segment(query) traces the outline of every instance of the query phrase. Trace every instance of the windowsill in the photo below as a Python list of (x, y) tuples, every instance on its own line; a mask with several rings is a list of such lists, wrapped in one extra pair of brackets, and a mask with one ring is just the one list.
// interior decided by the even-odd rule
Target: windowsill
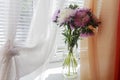
[[(42, 80), (72, 80), (70, 79), (64, 79), (64, 77), (62, 73), (62, 64), (63, 60), (61, 59), (60, 61), (58, 58), (58, 61), (53, 61), (51, 62), (50, 60), (49, 64), (47, 64), (46, 68), (47, 68), (42, 74)], [(32, 74), (30, 74), (26, 76), (21, 78), (20, 80), (39, 80), (40, 78), (40, 76), (36, 76), (33, 74), (39, 73), (39, 71), (42, 71), (38, 69), (38, 71), (34, 73)], [(77, 72), (78, 70), (78, 75), (77, 79), (71, 79), (74, 80), (80, 80), (80, 66), (79, 62), (80, 64), (80, 59), (78, 59), (78, 65)], [(36, 78), (35, 79), (35, 77), (36, 77)]]
[[(64, 79), (64, 77), (62, 73), (62, 62), (50, 63), (48, 69), (43, 73), (43, 80), (71, 80), (71, 79)], [(80, 77), (80, 65), (78, 65), (78, 70), (77, 70), (78, 71), (78, 77), (75, 79), (74, 80), (81, 80), (79, 78)], [(73, 80), (73, 79), (72, 80)]]

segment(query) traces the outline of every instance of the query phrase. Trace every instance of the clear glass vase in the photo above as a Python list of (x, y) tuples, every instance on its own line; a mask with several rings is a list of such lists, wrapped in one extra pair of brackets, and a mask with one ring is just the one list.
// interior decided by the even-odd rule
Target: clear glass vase
[(69, 50), (68, 53), (65, 58), (63, 64), (63, 73), (64, 77), (70, 79), (68, 78), (72, 79), (77, 78), (77, 67), (78, 65), (76, 57), (74, 53), (73, 54), (73, 49), (71, 50)]

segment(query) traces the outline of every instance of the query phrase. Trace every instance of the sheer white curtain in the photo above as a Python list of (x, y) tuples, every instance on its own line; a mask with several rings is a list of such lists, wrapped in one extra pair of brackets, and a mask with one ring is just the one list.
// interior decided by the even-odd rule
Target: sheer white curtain
[[(17, 49), (15, 47), (14, 42), (16, 31), (17, 21), (18, 23), (19, 11), (20, 7), (18, 6), (19, 2), (20, 1), (11, 0), (13, 1), (7, 0), (9, 2), (7, 2), (9, 7), (8, 8), (9, 12), (8, 10), (8, 16), (7, 20), (8, 22), (6, 24), (6, 28), (7, 32), (6, 34), (7, 40), (5, 41), (7, 41), (5, 45), (1, 48), (0, 53), (0, 80), (16, 80), (18, 75), (17, 75), (16, 71), (17, 73), (17, 68), (15, 67), (17, 67), (15, 63), (16, 63), (16, 60), (14, 56), (15, 56), (19, 53), (17, 53)], [(17, 77), (12, 77), (15, 75)]]
[[(38, 0), (36, 4), (35, 10), (31, 24), (30, 30), (26, 44), (26, 46), (17, 46), (15, 43), (16, 28), (19, 15), (20, 4), (19, 0), (9, 0), (9, 6), (10, 4), (9, 11), (9, 15), (8, 19), (9, 21), (7, 29), (8, 29), (7, 34), (7, 43), (1, 48), (0, 57), (0, 80), (20, 80), (18, 79), (25, 80), (42, 80), (41, 78), (41, 74), (44, 69), (45, 71), (45, 67), (49, 60), (50, 56), (52, 56), (54, 53), (55, 38), (56, 32), (56, 28), (54, 27), (53, 26), (51, 19), (52, 14), (53, 2), (55, 0)], [(61, 7), (63, 5), (62, 3), (64, 3), (64, 0), (59, 0), (60, 2), (59, 6)], [(27, 76), (25, 77), (24, 77), (23, 76)], [(11, 13), (12, 11), (12, 15)]]

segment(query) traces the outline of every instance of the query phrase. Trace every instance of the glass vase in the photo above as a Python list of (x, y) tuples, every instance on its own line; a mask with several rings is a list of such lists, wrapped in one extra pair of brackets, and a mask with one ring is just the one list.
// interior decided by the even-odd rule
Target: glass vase
[(68, 50), (68, 53), (65, 58), (63, 64), (63, 74), (65, 78), (70, 79), (68, 78), (72, 79), (77, 78), (77, 67), (78, 65), (77, 60), (75, 54), (74, 52), (73, 54), (73, 48), (72, 50)]

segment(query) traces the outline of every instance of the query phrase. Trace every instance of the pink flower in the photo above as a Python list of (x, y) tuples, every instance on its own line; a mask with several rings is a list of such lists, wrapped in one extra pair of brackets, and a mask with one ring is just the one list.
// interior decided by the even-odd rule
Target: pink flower
[(76, 12), (76, 13), (73, 19), (73, 24), (77, 27), (83, 27), (87, 26), (88, 21), (89, 23), (90, 17), (87, 12), (88, 12), (88, 10), (84, 10), (78, 9)]
[(56, 10), (52, 18), (53, 23), (54, 22), (57, 22), (57, 20), (59, 16), (60, 10)]

